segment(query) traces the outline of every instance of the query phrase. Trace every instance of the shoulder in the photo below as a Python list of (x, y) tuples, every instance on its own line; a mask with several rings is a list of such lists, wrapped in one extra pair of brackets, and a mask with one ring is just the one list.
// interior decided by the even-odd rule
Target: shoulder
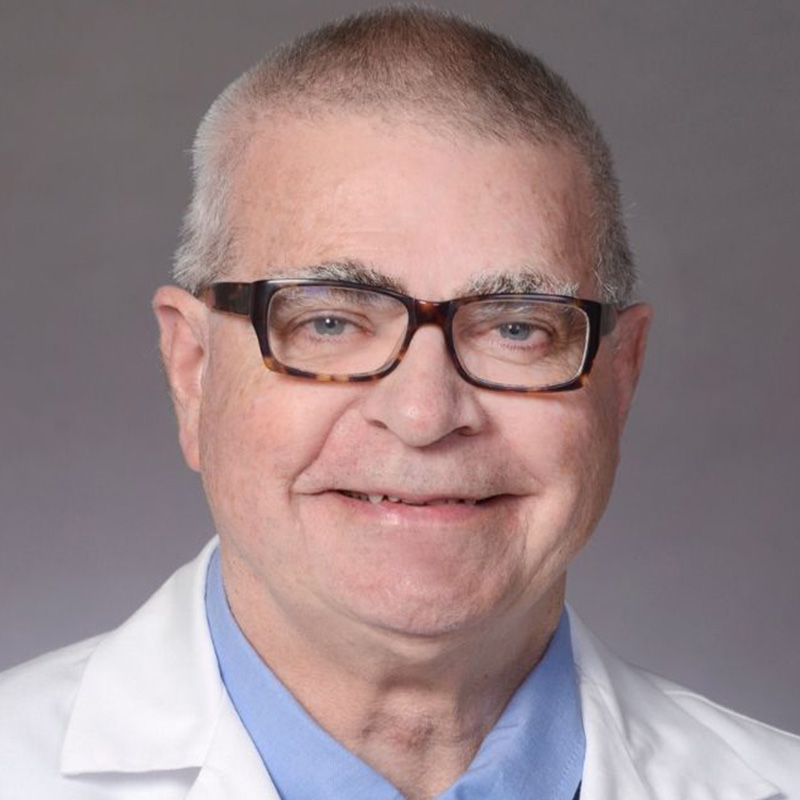
[(725, 707), (704, 696), (651, 673), (646, 673), (655, 686), (693, 718), (724, 740), (733, 751), (744, 757), (777, 784), (783, 786), (792, 786), (800, 798), (800, 736), (777, 728)]
[[(206, 570), (217, 540), (212, 540), (195, 560), (177, 570), (132, 616), (111, 632), (62, 648), (0, 674), (0, 800), (78, 799), (95, 800), (132, 796), (108, 782), (111, 774), (138, 775), (144, 772), (160, 775), (193, 764), (206, 749), (218, 718), (221, 690), (216, 658), (207, 628), (204, 600)], [(146, 796), (167, 797), (163, 790)]]
[[(632, 784), (648, 797), (692, 796), (763, 797), (778, 792), (788, 800), (800, 800), (800, 737), (749, 718), (649, 671), (624, 662), (582, 624), (575, 614), (571, 612), (574, 651), (587, 743), (587, 759), (591, 753), (598, 776), (624, 772)], [(609, 797), (615, 787), (608, 786)]]
[(26, 726), (24, 721), (34, 719), (34, 712), (40, 712), (35, 717), (49, 719), (68, 711), (87, 662), (104, 636), (97, 636), (48, 653), (0, 673), (0, 737), (11, 729), (18, 732)]
[(44, 791), (50, 778), (58, 774), (61, 748), (70, 713), (88, 661), (103, 637), (99, 636), (44, 655), (0, 674), (0, 764), (5, 765), (0, 776), (0, 800), (37, 797), (36, 791)]

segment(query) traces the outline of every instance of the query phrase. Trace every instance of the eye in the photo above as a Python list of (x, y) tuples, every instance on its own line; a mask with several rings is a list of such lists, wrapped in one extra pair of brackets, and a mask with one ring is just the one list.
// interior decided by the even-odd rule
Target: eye
[(508, 322), (497, 327), (501, 337), (507, 339), (515, 341), (524, 341), (530, 338), (534, 331), (534, 326), (528, 323), (518, 322)]
[(335, 336), (343, 334), (351, 323), (339, 317), (326, 316), (324, 317), (318, 317), (310, 320), (316, 334), (326, 336)]

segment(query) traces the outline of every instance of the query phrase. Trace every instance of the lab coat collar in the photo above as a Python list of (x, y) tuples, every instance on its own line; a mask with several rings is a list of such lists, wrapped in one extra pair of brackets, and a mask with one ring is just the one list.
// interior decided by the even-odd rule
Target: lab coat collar
[(751, 767), (720, 737), (685, 711), (648, 673), (633, 669), (622, 661), (592, 634), (570, 608), (570, 619), (587, 746), (582, 794), (588, 800), (607, 798), (646, 800), (755, 800), (782, 796), (779, 788), (767, 781)]
[(224, 693), (202, 603), (208, 562), (217, 542), (214, 538), (194, 561), (181, 568), (123, 625), (106, 636), (89, 659), (71, 714), (61, 755), (61, 770), (65, 774), (116, 772), (142, 772), (183, 769), (202, 765), (209, 751), (220, 717)]
[(219, 539), (213, 538), (194, 561), (178, 570), (150, 600), (119, 628), (107, 636), (89, 659), (71, 714), (61, 754), (61, 772), (67, 776), (114, 773), (135, 777), (181, 770), (187, 787), (186, 800), (234, 800), (257, 796), (266, 800), (281, 800), (258, 753), (224, 689), (207, 624), (204, 600), (208, 563)]

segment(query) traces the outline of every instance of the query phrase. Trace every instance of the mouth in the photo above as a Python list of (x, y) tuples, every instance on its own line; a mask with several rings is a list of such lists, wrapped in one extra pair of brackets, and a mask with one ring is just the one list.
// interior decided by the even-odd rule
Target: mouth
[(447, 497), (418, 497), (398, 496), (383, 494), (362, 493), (348, 490), (336, 490), (338, 494), (357, 500), (375, 505), (386, 503), (411, 506), (437, 506), (452, 505), (475, 506), (488, 502), (491, 498)]

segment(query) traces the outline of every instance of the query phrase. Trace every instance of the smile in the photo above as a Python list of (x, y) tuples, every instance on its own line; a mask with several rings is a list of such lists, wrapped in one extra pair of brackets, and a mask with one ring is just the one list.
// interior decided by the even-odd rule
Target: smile
[(348, 497), (377, 505), (383, 502), (415, 506), (460, 505), (474, 506), (483, 501), (472, 498), (435, 498), (424, 500), (381, 494), (367, 494), (344, 490), (338, 490), (339, 493)]

